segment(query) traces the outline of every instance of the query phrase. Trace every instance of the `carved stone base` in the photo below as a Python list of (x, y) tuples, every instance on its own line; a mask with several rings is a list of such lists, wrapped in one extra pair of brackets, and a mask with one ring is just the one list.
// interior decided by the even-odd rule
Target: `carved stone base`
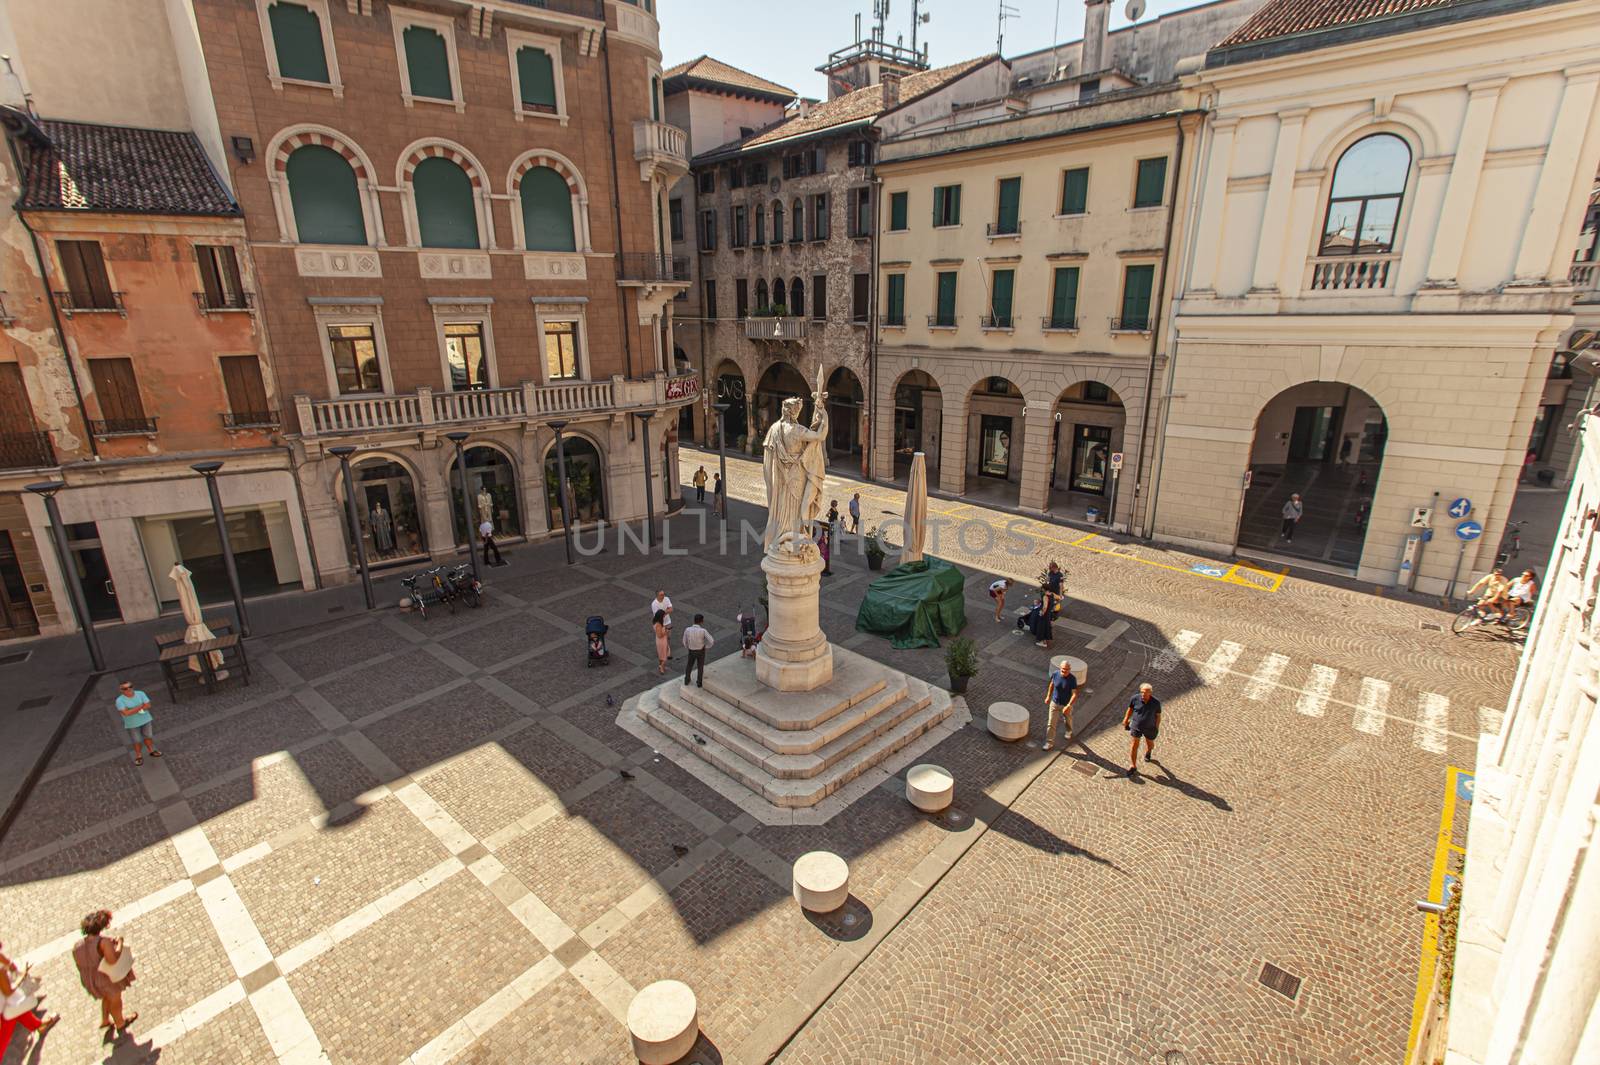
[(820, 575), (824, 565), (814, 546), (803, 551), (766, 554), (760, 564), (767, 575), (769, 626), (757, 648), (756, 675), (761, 684), (782, 692), (807, 692), (826, 684), (833, 678), (833, 651), (820, 627)]

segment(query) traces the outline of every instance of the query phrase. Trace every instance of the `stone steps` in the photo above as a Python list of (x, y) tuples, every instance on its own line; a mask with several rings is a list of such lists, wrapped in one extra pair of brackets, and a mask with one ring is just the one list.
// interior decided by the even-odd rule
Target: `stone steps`
[(906, 696), (909, 689), (905, 681), (912, 678), (901, 678), (900, 683), (876, 683), (872, 694), (855, 700), (843, 711), (832, 715), (816, 727), (807, 729), (779, 728), (718, 696), (713, 689), (684, 686), (681, 681), (665, 686), (663, 690), (675, 699), (683, 701), (755, 741), (770, 752), (782, 755), (801, 755), (815, 752), (883, 712)]
[(706, 670), (704, 691), (714, 694), (726, 703), (776, 729), (799, 731), (814, 729), (884, 689), (894, 672), (865, 657), (835, 654), (834, 676), (827, 685), (810, 692), (787, 692), (775, 700), (772, 691), (756, 679), (755, 662), (745, 659), (721, 659)]

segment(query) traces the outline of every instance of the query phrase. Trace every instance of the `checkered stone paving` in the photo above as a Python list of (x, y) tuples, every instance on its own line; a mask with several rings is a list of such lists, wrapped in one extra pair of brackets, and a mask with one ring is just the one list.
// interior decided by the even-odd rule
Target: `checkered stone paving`
[[(1091, 553), (1080, 531), (1041, 526), (1020, 556), (968, 557), (967, 610), (981, 665), (966, 694), (975, 719), (920, 755), (956, 775), (953, 811), (921, 815), (904, 802), (901, 772), (821, 826), (767, 825), (615, 723), (621, 702), (658, 682), (645, 608), (656, 587), (672, 594), (680, 620), (701, 611), (719, 640), (712, 657), (738, 652), (734, 614), (757, 604), (757, 564), (735, 550), (760, 468), (730, 459), (734, 521), (729, 552), (695, 545), (697, 510), (671, 521), (672, 557), (609, 549), (567, 567), (560, 543), (521, 547), (490, 578), (484, 608), (344, 617), (252, 644), (255, 682), (172, 706), (153, 667), (130, 672), (153, 698), (162, 758), (134, 768), (109, 705), (117, 677), (102, 677), (0, 850), (0, 943), (42, 977), (63, 1022), (38, 1050), (19, 1037), (0, 1064), (156, 1060), (166, 1063), (618, 1063), (632, 1061), (624, 1021), (633, 993), (656, 978), (682, 978), (700, 995), (702, 1034), (689, 1062), (792, 1062), (1375, 1062), (1402, 1057), (1421, 946), (1413, 900), (1425, 891), (1447, 765), (1469, 769), (1478, 729), (1497, 726), (1513, 659), (1504, 647), (1455, 645), (1419, 627), (1438, 612), (1321, 584), (1285, 580), (1277, 593), (1204, 580), (1122, 555)], [(79, 917), (96, 906), (113, 908), (140, 972), (127, 1000), (141, 1018), (122, 1041), (103, 1043), (69, 959)], [(823, 622), (832, 639), (933, 683), (948, 682), (940, 650), (898, 651), (853, 629), (871, 574), (847, 536), (824, 588)], [(1026, 585), (1052, 556), (1067, 564), (1072, 602), (1052, 653), (1008, 632)], [(1064, 651), (1090, 663), (1075, 742), (1057, 756), (1040, 751), (1047, 658)], [(812, 849), (832, 849), (851, 862), (851, 899), (836, 915), (805, 915), (789, 896), (790, 863)], [(1129, 781), (1119, 702), (1146, 676), (1167, 702), (1158, 765)], [(1003, 698), (1032, 711), (1030, 738), (1008, 746), (985, 733), (984, 709)], [(612, 665), (586, 667), (582, 619), (599, 612), (612, 625)], [(1263, 960), (1304, 979), (1293, 1004), (1256, 982)], [(983, 591), (997, 571), (1023, 580), (999, 624)]]

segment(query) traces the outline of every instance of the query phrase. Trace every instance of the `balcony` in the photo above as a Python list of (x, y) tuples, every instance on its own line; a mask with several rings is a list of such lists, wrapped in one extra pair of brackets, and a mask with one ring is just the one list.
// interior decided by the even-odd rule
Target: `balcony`
[(1344, 255), (1317, 257), (1309, 261), (1310, 277), (1308, 287), (1310, 291), (1383, 291), (1389, 288), (1392, 269), (1400, 257), (1396, 254), (1376, 255)]
[(57, 466), (57, 462), (48, 432), (33, 431), (29, 432), (0, 432), (0, 469), (25, 469)]
[(808, 334), (809, 320), (803, 317), (794, 316), (766, 317), (748, 317), (743, 321), (746, 339), (761, 341), (788, 342), (805, 340)]
[(1062, 316), (1045, 316), (1042, 320), (1041, 327), (1043, 331), (1050, 332), (1054, 331), (1061, 332), (1075, 331), (1079, 328), (1076, 317)]
[(157, 431), (157, 419), (153, 417), (127, 417), (89, 421), (90, 431), (97, 437), (131, 436), (140, 435), (154, 435)]
[(666, 123), (640, 119), (634, 121), (634, 156), (640, 167), (641, 180), (648, 181), (659, 172), (669, 185), (688, 172), (687, 135), (683, 130)]
[(469, 424), (526, 422), (627, 408), (646, 408), (663, 404), (682, 405), (699, 393), (698, 378), (693, 374), (630, 381), (619, 376), (597, 381), (567, 381), (543, 385), (527, 382), (517, 387), (440, 392), (424, 387), (414, 393), (353, 395), (329, 399), (296, 396), (302, 435), (307, 437), (411, 430)]
[(1110, 331), (1114, 333), (1148, 333), (1151, 329), (1151, 319), (1147, 316), (1140, 317), (1110, 318)]
[(929, 329), (957, 329), (958, 316), (951, 314), (936, 313), (927, 316), (927, 325)]
[(1600, 261), (1574, 262), (1569, 273), (1569, 279), (1577, 290), (1576, 301), (1587, 303), (1600, 302)]
[(620, 281), (644, 284), (689, 284), (689, 273), (686, 258), (652, 253), (624, 253), (619, 256), (618, 275)]
[(194, 293), (196, 304), (202, 316), (223, 312), (251, 312), (253, 308), (253, 293), (246, 292), (212, 295), (202, 291)]
[(1011, 331), (1014, 327), (1014, 317), (1008, 313), (1003, 315), (986, 315), (980, 317), (980, 329), (994, 331)]
[(236, 411), (221, 412), (220, 416), (223, 426), (227, 430), (262, 429), (277, 429), (281, 423), (280, 413), (276, 410), (262, 410), (260, 411)]
[(65, 318), (72, 319), (75, 314), (92, 313), (114, 313), (125, 318), (127, 313), (124, 305), (122, 292), (113, 292), (104, 294), (105, 298), (100, 298), (88, 293), (76, 295), (66, 291), (58, 291), (54, 293), (56, 302)]

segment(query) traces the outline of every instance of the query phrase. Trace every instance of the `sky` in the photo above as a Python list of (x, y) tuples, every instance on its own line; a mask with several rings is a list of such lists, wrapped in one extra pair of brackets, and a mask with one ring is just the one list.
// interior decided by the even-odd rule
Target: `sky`
[[(795, 4), (765, 0), (657, 0), (664, 64), (668, 66), (705, 54), (818, 99), (826, 95), (823, 77), (814, 70), (832, 52), (855, 41), (854, 16), (861, 13), (864, 36), (871, 25), (872, 0), (803, 0), (800, 15)], [(998, 0), (922, 0), (920, 10), (931, 17), (919, 28), (918, 45), (928, 42), (930, 64), (936, 67), (995, 51)], [(1006, 22), (1004, 54), (1008, 56), (1052, 46), (1059, 7), (1059, 40), (1070, 41), (1081, 37), (1084, 13), (1083, 0), (1009, 0), (1008, 5), (1020, 13)], [(909, 48), (912, 0), (890, 0), (885, 39), (892, 44), (903, 35)], [(1148, 0), (1141, 22), (1161, 14), (1197, 5), (1200, 0)], [(1127, 25), (1125, 0), (1112, 0), (1111, 29)]]

